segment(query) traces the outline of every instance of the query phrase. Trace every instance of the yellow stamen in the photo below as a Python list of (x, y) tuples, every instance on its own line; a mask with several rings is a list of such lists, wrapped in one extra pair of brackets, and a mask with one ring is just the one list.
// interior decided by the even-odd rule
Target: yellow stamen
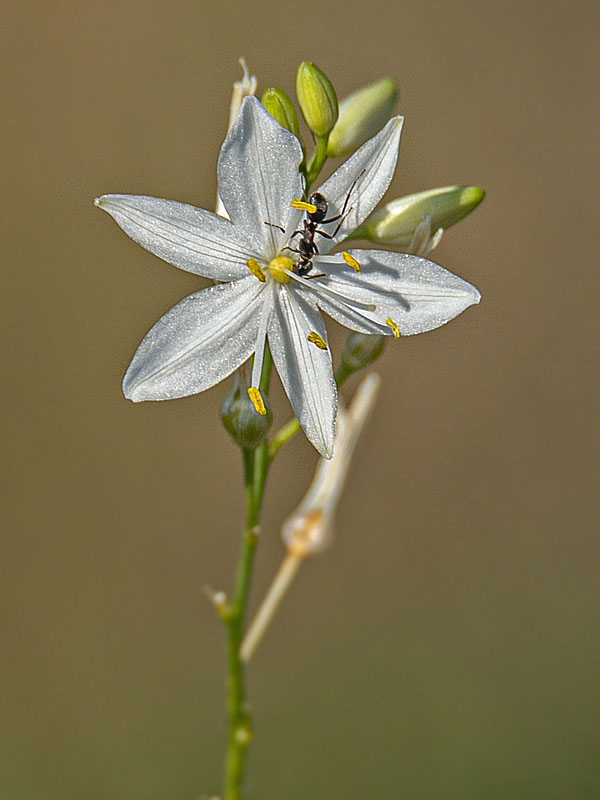
[(385, 322), (392, 330), (395, 338), (400, 338), (400, 331), (399, 327), (395, 321), (394, 321), (389, 317), (388, 317)]
[(355, 259), (352, 255), (345, 251), (344, 250), (341, 254), (345, 262), (355, 270), (358, 274), (361, 270), (359, 262)]
[(317, 211), (317, 207), (313, 204), (295, 198), (290, 204), (290, 206), (296, 209), (307, 211), (309, 213), (314, 213)]
[(247, 266), (252, 274), (260, 281), (265, 283), (266, 277), (264, 270), (256, 260), (252, 258), (247, 260)]
[(323, 338), (315, 331), (311, 331), (307, 337), (308, 341), (316, 345), (319, 349), (326, 350), (327, 348), (327, 344)]
[(267, 414), (266, 408), (261, 394), (259, 389), (255, 387), (250, 387), (247, 391), (250, 399), (257, 413), (263, 416)]
[(271, 277), (279, 283), (287, 283), (289, 280), (289, 276), (286, 271), (293, 269), (293, 263), (292, 259), (286, 256), (277, 256), (269, 262), (268, 267)]

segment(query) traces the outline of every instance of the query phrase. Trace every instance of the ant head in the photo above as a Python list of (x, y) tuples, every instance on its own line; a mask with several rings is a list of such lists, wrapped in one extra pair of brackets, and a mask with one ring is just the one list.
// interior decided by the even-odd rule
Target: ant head
[(321, 222), (327, 214), (328, 204), (324, 196), (318, 192), (313, 192), (308, 199), (308, 202), (315, 206), (317, 210), (309, 216), (316, 222)]

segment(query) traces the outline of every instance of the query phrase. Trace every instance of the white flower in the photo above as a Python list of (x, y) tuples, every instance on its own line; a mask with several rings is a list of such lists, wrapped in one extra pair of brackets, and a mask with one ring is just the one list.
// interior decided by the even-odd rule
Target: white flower
[(319, 309), (353, 330), (394, 335), (418, 333), (441, 326), (481, 297), (474, 287), (424, 258), (394, 252), (357, 250), (329, 255), (330, 251), (371, 213), (387, 189), (395, 169), (402, 119), (393, 117), (382, 130), (351, 156), (319, 189), (328, 202), (327, 219), (338, 216), (348, 199), (344, 218), (318, 227), (333, 238), (316, 237), (320, 253), (312, 258), (313, 270), (303, 277), (294, 271), (297, 255), (286, 247), (297, 247), (298, 237), (293, 236), (306, 212), (289, 204), (304, 194), (299, 167), (303, 156), (299, 140), (270, 116), (254, 96), (244, 98), (238, 118), (223, 143), (218, 163), (219, 193), (231, 221), (209, 211), (173, 201), (143, 196), (105, 195), (96, 200), (135, 241), (170, 264), (220, 282), (187, 297), (161, 318), (143, 339), (124, 378), (123, 391), (133, 401), (170, 399), (194, 394), (217, 384), (255, 353), (251, 394), (258, 411), (261, 403), (258, 389), (266, 340), (292, 407), (307, 437), (324, 457), (332, 456), (337, 398), (327, 334)]

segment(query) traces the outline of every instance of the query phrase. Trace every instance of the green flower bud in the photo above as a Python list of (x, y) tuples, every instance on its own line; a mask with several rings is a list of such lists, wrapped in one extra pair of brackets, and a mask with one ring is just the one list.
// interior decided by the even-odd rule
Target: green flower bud
[(327, 136), (333, 128), (338, 117), (338, 104), (336, 94), (331, 83), (321, 70), (310, 62), (305, 61), (301, 63), (298, 69), (296, 80), (296, 90), (299, 104), (306, 123), (312, 132), (318, 137)]
[(396, 82), (390, 78), (384, 78), (372, 84), (357, 90), (346, 97), (339, 103), (339, 117), (330, 135), (328, 143), (328, 153), (330, 157), (344, 156), (353, 153), (356, 149), (380, 130), (388, 119), (391, 114), (396, 102), (398, 94)]
[(283, 89), (277, 88), (268, 88), (263, 91), (261, 99), (263, 105), (272, 117), (281, 125), (292, 132), (299, 138), (300, 135), (298, 118), (296, 110), (290, 99)]
[(432, 233), (440, 229), (446, 229), (468, 215), (483, 199), (486, 193), (483, 189), (473, 186), (449, 186), (430, 190), (406, 196), (392, 201), (368, 217), (363, 224), (352, 233), (349, 239), (366, 239), (377, 243), (400, 247), (409, 246), (419, 224), (429, 216)]
[(345, 377), (353, 372), (365, 367), (377, 359), (383, 351), (386, 337), (382, 335), (372, 334), (365, 334), (357, 332), (351, 332), (347, 337), (341, 352), (341, 357), (340, 370)]
[(266, 416), (259, 414), (248, 396), (246, 383), (239, 369), (234, 375), (231, 388), (221, 407), (221, 419), (225, 428), (237, 444), (243, 447), (257, 448), (263, 442), (272, 423), (272, 415), (267, 398), (263, 397), (267, 412)]

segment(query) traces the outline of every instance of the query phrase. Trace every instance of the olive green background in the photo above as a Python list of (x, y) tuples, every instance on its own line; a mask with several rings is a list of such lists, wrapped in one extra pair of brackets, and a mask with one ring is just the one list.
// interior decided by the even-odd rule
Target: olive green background
[[(175, 302), (204, 283), (143, 252), (91, 203), (103, 192), (147, 193), (213, 207), (215, 195), (215, 162), (226, 125), (231, 84), (240, 74), (236, 59), (244, 54), (263, 87), (279, 84), (292, 93), (297, 62), (309, 58), (325, 69), (341, 95), (384, 74), (398, 77), (405, 124), (398, 171), (388, 197), (456, 182), (482, 185), (489, 197), (473, 215), (447, 233), (434, 258), (481, 289), (483, 301), (441, 330), (389, 344), (376, 369), (384, 379), (381, 397), (360, 448), (339, 515), (336, 547), (305, 567), (249, 671), (256, 723), (250, 782), (253, 799), (406, 798), (412, 800), (567, 800), (600, 797), (598, 593), (598, 210), (597, 3), (587, 2), (291, 2), (256, 4), (168, 1), (4, 2), (1, 13), (5, 108), (2, 121), (5, 386), (6, 416), (1, 595), (2, 599), (0, 797), (5, 800), (191, 800), (219, 791), (224, 732), (222, 634), (202, 587), (229, 588), (242, 517), (240, 457), (216, 419), (226, 384), (187, 400), (134, 406), (121, 397), (120, 379), (143, 333)], [(315, 463), (314, 451), (300, 438), (278, 459), (268, 489), (253, 601), (258, 602), (281, 558), (280, 522), (303, 494)], [(281, 422), (289, 413), (277, 386), (275, 407)]]

